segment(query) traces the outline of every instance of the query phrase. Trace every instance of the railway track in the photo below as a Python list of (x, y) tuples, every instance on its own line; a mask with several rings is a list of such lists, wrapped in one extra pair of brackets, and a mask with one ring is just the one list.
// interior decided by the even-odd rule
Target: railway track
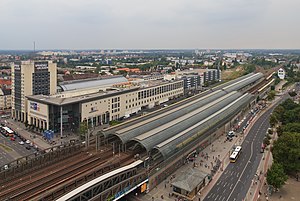
[(39, 177), (39, 175), (43, 175), (53, 171), (53, 170), (57, 170), (58, 171), (64, 168), (65, 168), (66, 165), (64, 164), (76, 163), (78, 160), (79, 162), (78, 158), (81, 160), (88, 156), (84, 153), (80, 153), (79, 155), (70, 157), (70, 158), (64, 160), (54, 164), (46, 168), (41, 169), (34, 172), (30, 172), (23, 176), (16, 177), (5, 182), (2, 182), (0, 183), (1, 187), (0, 197), (4, 190), (2, 189), (9, 189), (15, 186), (17, 182), (22, 181), (27, 184), (28, 184), (28, 181), (34, 179), (35, 177)]
[(11, 198), (15, 193), (15, 192), (19, 193), (25, 191), (30, 187), (34, 187), (38, 186), (41, 182), (41, 181), (45, 182), (46, 181), (50, 179), (48, 178), (56, 178), (60, 176), (63, 176), (63, 174), (66, 170), (67, 169), (71, 171), (74, 169), (76, 170), (79, 166), (80, 168), (80, 163), (81, 163), (85, 164), (91, 162), (89, 161), (94, 161), (94, 158), (88, 157), (83, 160), (72, 162), (74, 163), (71, 163), (67, 166), (63, 166), (62, 168), (55, 170), (49, 172), (45, 174), (38, 174), (37, 177), (35, 177), (24, 182), (18, 184), (14, 183), (15, 184), (11, 183), (9, 185), (5, 187), (6, 189), (7, 190), (3, 190), (0, 194), (0, 199), (8, 197)]
[[(56, 191), (58, 192), (60, 187), (56, 188), (57, 186), (62, 185), (66, 185), (74, 183), (74, 180), (79, 179), (83, 177), (89, 177), (90, 175), (95, 173), (96, 171), (109, 166), (111, 162), (107, 161), (100, 165), (93, 168), (88, 168), (90, 169), (85, 172), (80, 174), (72, 175), (72, 177), (66, 179), (58, 184), (54, 184), (53, 186), (49, 186), (46, 190), (45, 188), (26, 198), (28, 200), (38, 200), (49, 201), (57, 198), (61, 196), (67, 192), (61, 193), (54, 193), (50, 197), (48, 191), (52, 191), (52, 192)], [(132, 155), (128, 155), (127, 157), (122, 158), (118, 161), (115, 160), (112, 162), (120, 164), (117, 167), (117, 168), (121, 166), (127, 165), (134, 161), (129, 159), (133, 159)], [(103, 172), (103, 174), (95, 175), (95, 177), (102, 175), (108, 172), (107, 170), (107, 172)], [(69, 188), (68, 191), (75, 189), (74, 185), (73, 188)], [(93, 179), (95, 178), (89, 178), (91, 179), (89, 180)], [(81, 185), (85, 183), (86, 182), (82, 183), (81, 184)]]
[(72, 160), (63, 161), (63, 163), (69, 162), (57, 169), (53, 167), (49, 168), (47, 173), (46, 170), (44, 170), (34, 175), (24, 177), (28, 180), (29, 178), (28, 182), (21, 182), (19, 185), (17, 184), (18, 180), (12, 181), (4, 186), (4, 191), (2, 188), (0, 195), (0, 200), (6, 200), (4, 199), (13, 200), (26, 200), (30, 199), (31, 195), (36, 195), (36, 192), (40, 192), (42, 188), (43, 189), (48, 190), (52, 187), (64, 182), (70, 178), (75, 177), (79, 175), (106, 162), (107, 159), (110, 158), (111, 154), (110, 152), (106, 152), (101, 154), (101, 156), (95, 156), (97, 155), (92, 156), (80, 157), (79, 156), (80, 160), (74, 160), (72, 163)]

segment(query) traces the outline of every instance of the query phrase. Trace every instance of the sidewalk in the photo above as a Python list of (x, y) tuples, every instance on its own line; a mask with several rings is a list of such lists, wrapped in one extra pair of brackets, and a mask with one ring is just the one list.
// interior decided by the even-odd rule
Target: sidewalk
[(43, 138), (42, 134), (35, 133), (28, 130), (26, 128), (24, 124), (20, 122), (12, 120), (13, 119), (7, 119), (7, 126), (18, 132), (23, 138), (30, 140), (34, 144), (38, 146), (38, 148), (43, 150), (46, 149), (62, 144), (69, 143), (70, 140), (73, 139), (77, 139), (78, 137), (73, 134), (69, 133), (65, 133), (65, 135), (63, 139), (60, 138), (60, 135), (56, 134), (55, 135), (52, 141), (56, 142), (52, 144)]

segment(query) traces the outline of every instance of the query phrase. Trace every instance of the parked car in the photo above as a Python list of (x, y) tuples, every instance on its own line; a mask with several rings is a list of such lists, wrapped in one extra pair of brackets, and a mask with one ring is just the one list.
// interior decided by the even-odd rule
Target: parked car
[(227, 136), (231, 138), (235, 136), (235, 135), (234, 131), (229, 131), (227, 135)]
[(26, 149), (29, 150), (32, 148), (30, 146), (26, 146)]
[(6, 170), (10, 167), (8, 166), (7, 164), (3, 166), (3, 169)]
[(30, 144), (31, 143), (30, 140), (26, 140), (26, 144)]
[(19, 133), (15, 131), (15, 135), (19, 137), (20, 137), (20, 134)]
[(15, 138), (13, 137), (10, 138), (11, 141), (15, 141)]
[(24, 141), (20, 141), (19, 143), (20, 145), (24, 145), (25, 144)]

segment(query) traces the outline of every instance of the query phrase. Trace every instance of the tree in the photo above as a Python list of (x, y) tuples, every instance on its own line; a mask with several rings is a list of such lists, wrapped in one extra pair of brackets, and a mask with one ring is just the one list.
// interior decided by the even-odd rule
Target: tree
[(275, 99), (275, 93), (276, 95), (275, 91), (270, 91), (267, 96), (267, 100), (269, 100), (270, 101)]
[(288, 99), (281, 104), (279, 105), (283, 106), (284, 109), (288, 110), (292, 110), (300, 106), (293, 101), (294, 100)]
[(273, 114), (276, 118), (278, 121), (282, 121), (283, 117), (283, 115), (285, 111), (284, 107), (281, 105), (278, 106), (274, 109)]
[(268, 169), (267, 176), (267, 180), (268, 184), (273, 186), (273, 187), (278, 189), (278, 188), (282, 187), (282, 186), (288, 178), (289, 177), (285, 174), (284, 169), (282, 165), (276, 162), (275, 163), (274, 162), (269, 170)]
[(27, 120), (26, 119), (25, 124), (24, 122), (26, 129), (29, 125)]
[(294, 123), (289, 123), (283, 126), (282, 130), (284, 131), (282, 132), (293, 132), (300, 133), (300, 122), (292, 122)]
[(79, 132), (82, 140), (83, 138), (84, 140), (85, 136), (86, 132), (87, 134), (88, 128), (86, 122), (81, 122), (79, 128)]
[(269, 145), (270, 143), (270, 139), (267, 137), (266, 136), (263, 140), (263, 142), (265, 145)]
[(298, 94), (294, 91), (290, 92), (288, 92), (291, 97), (293, 97), (297, 95)]
[(286, 173), (290, 173), (299, 172), (300, 170), (300, 159), (299, 161), (300, 155), (300, 133), (286, 132), (284, 132), (278, 139), (274, 144), (272, 151), (273, 156), (275, 162), (282, 164), (284, 169)]
[(275, 114), (272, 114), (270, 117), (269, 122), (272, 127), (274, 127), (278, 122), (278, 120)]

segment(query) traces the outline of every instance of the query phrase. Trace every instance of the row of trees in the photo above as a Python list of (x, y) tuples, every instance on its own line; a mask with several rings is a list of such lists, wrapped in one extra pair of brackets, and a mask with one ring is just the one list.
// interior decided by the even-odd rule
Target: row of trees
[(300, 105), (295, 103), (291, 99), (287, 99), (287, 100), (275, 108), (270, 118), (270, 122), (271, 126), (280, 125), (277, 129), (278, 139), (274, 143), (272, 150), (274, 161), (273, 165), (269, 170), (267, 174), (267, 180), (269, 184), (276, 188), (280, 188), (288, 178), (287, 175), (297, 175), (300, 170)]

